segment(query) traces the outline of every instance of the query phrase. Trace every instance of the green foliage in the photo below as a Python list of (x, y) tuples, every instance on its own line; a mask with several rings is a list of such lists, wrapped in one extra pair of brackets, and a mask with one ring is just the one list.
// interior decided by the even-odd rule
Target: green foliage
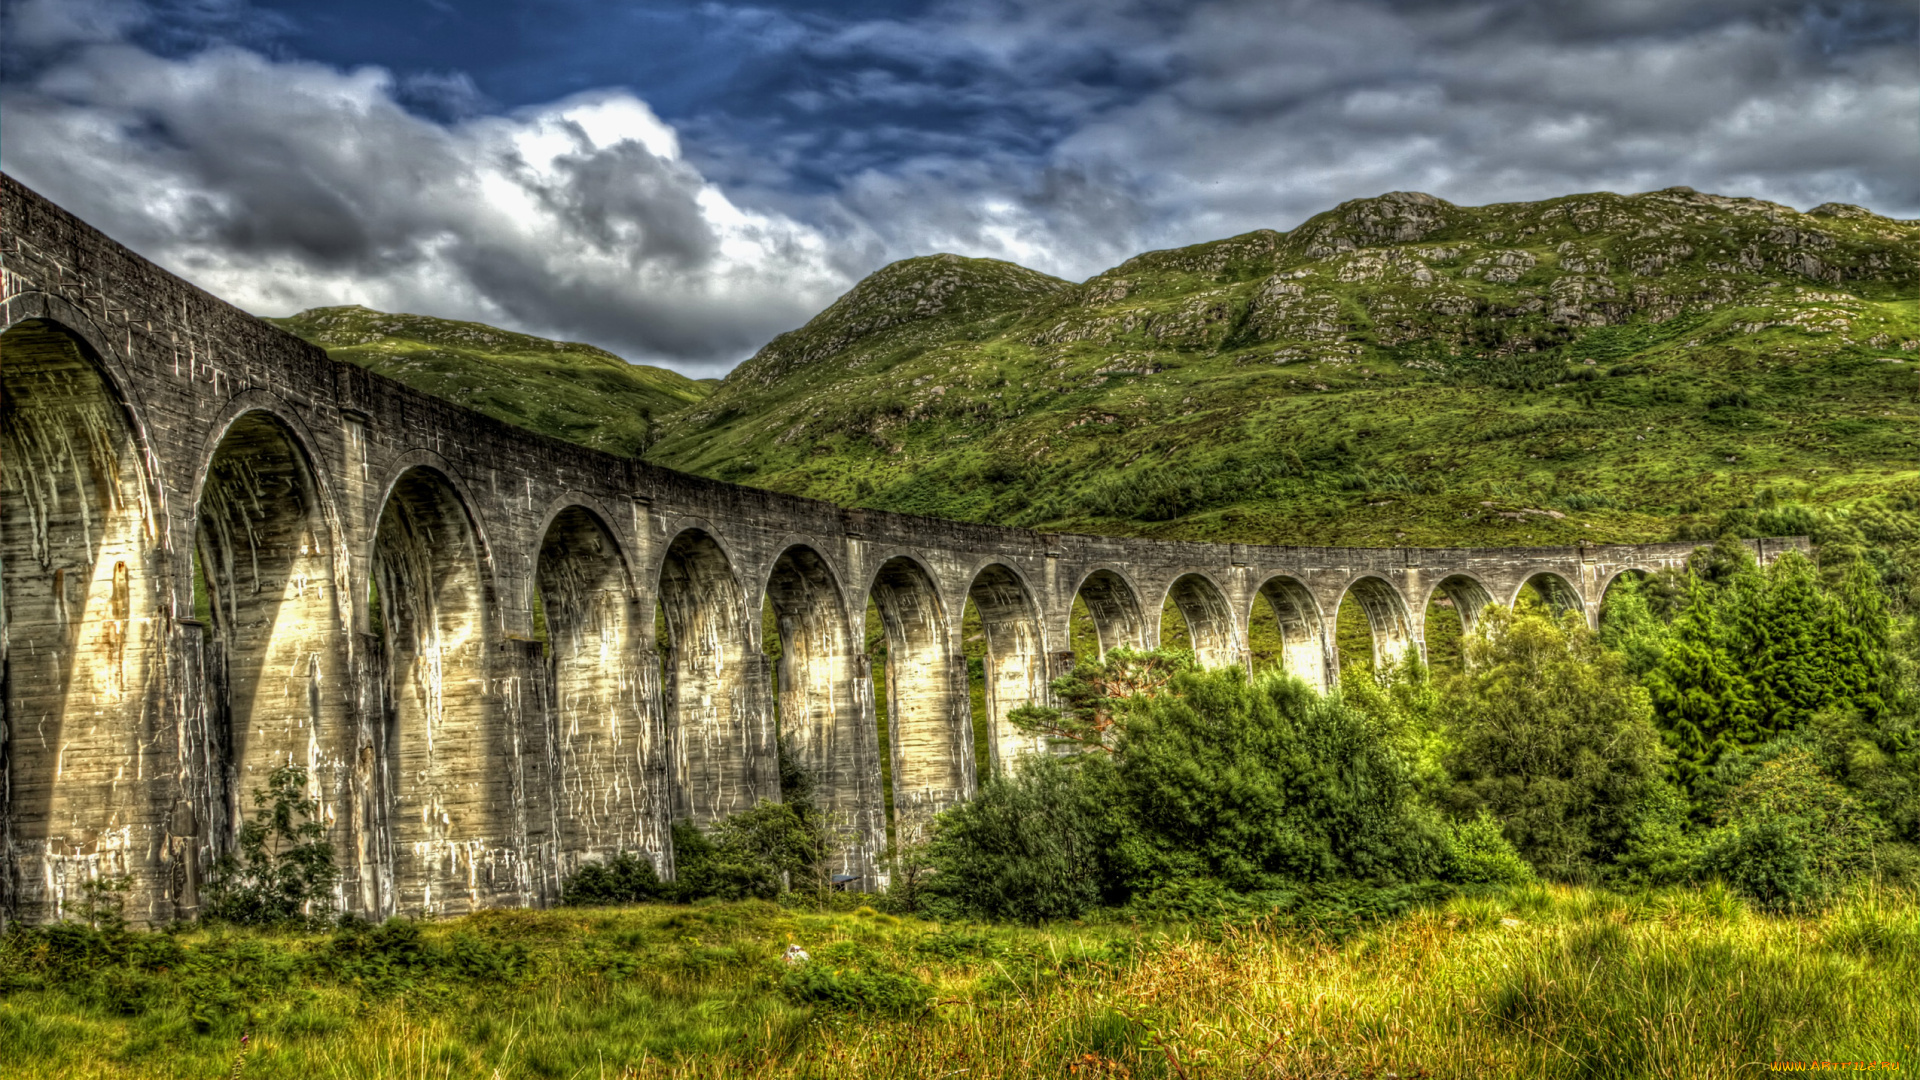
[(212, 921), (249, 925), (269, 925), (305, 921), (324, 921), (333, 909), (333, 888), (338, 876), (333, 851), (320, 817), (319, 800), (308, 796), (306, 769), (288, 764), (269, 772), (266, 787), (253, 790), (255, 813), (240, 829), (236, 853), (224, 853), (213, 867), (202, 917)]
[(1446, 840), (1444, 878), (1461, 884), (1502, 885), (1526, 884), (1535, 880), (1533, 869), (1507, 839), (1500, 822), (1484, 809), (1475, 818), (1449, 824)]
[(74, 912), (79, 921), (91, 928), (111, 932), (125, 928), (125, 913), (126, 892), (131, 888), (131, 877), (124, 875), (110, 875), (91, 878), (81, 883), (79, 890), (79, 899)]
[[(1080, 916), (1102, 902), (1166, 914), (1236, 910), (1268, 902), (1249, 898), (1327, 881), (1413, 882), (1441, 871), (1447, 857), (1444, 830), (1416, 807), (1415, 739), (1399, 728), (1406, 712), (1353, 706), (1276, 672), (1250, 679), (1238, 670), (1200, 672), (1173, 656), (1116, 652), (1055, 685), (1066, 708), (1050, 715), (1051, 730), (1079, 730), (1075, 743), (1100, 752), (1026, 759), (1011, 776), (987, 781), (976, 799), (939, 815), (928, 854), (932, 869), (924, 909), (942, 916), (1036, 921)], [(1492, 867), (1498, 853), (1478, 850)]]
[(814, 801), (814, 781), (782, 740), (778, 750), (782, 801), (763, 800), (751, 809), (730, 815), (704, 831), (686, 820), (672, 826), (675, 879), (661, 894), (684, 902), (699, 899), (772, 899), (792, 890), (822, 897), (829, 888), (826, 854), (827, 838), (823, 818)]
[(1022, 731), (1043, 736), (1056, 744), (1111, 752), (1116, 749), (1119, 732), (1116, 723), (1119, 713), (1138, 701), (1165, 693), (1176, 676), (1194, 667), (1191, 652), (1165, 648), (1141, 651), (1122, 646), (1109, 651), (1105, 655), (1077, 659), (1069, 672), (1052, 683), (1053, 696), (1062, 704), (1057, 708), (1028, 703), (1010, 711), (1009, 720)]
[(660, 879), (651, 860), (643, 855), (622, 851), (604, 862), (589, 862), (581, 865), (562, 883), (562, 904), (568, 906), (620, 905), (651, 902), (665, 897), (668, 889)]
[(1516, 611), (1495, 607), (1483, 614), (1466, 646), (1467, 668), (1446, 700), (1453, 807), (1464, 813), (1490, 812), (1502, 822), (1508, 838), (1540, 874), (1563, 880), (1589, 880), (1607, 871), (1626, 851), (1642, 816), (1660, 797), (1668, 755), (1653, 724), (1646, 691), (1633, 680), (1620, 655), (1607, 650), (1576, 612), (1555, 618), (1536, 605)]
[(1920, 738), (1912, 712), (1890, 710), (1875, 720), (1856, 710), (1836, 709), (1816, 716), (1797, 742), (1809, 749), (1824, 771), (1841, 783), (1869, 814), (1884, 825), (1889, 836), (1909, 844), (1920, 842)]
[(1856, 560), (1835, 580), (1823, 584), (1809, 560), (1791, 551), (1762, 572), (1743, 546), (1725, 540), (1696, 556), (1686, 582), (1685, 605), (1669, 627), (1652, 620), (1632, 590), (1608, 607), (1609, 633), (1641, 665), (1660, 722), (1676, 752), (1676, 776), (1698, 795), (1709, 797), (1713, 770), (1724, 756), (1806, 728), (1817, 715), (1832, 712), (1857, 713), (1869, 728), (1900, 722), (1889, 714), (1887, 695), (1897, 690), (1894, 622), (1877, 575), (1865, 560)]
[(1118, 899), (1155, 890), (1180, 877), (1211, 876), (1235, 891), (1250, 892), (1327, 879), (1416, 880), (1433, 870), (1439, 842), (1413, 810), (1412, 769), (1396, 745), (1400, 733), (1386, 730), (1380, 720), (1334, 696), (1321, 696), (1297, 679), (1273, 673), (1250, 680), (1236, 669), (1179, 674), (1166, 695), (1142, 699), (1124, 715), (1121, 745), (1112, 772), (1089, 774), (1111, 781), (1099, 799), (1111, 809), (1109, 890)]
[(786, 804), (763, 800), (754, 808), (730, 816), (715, 825), (709, 835), (689, 822), (675, 822), (673, 830), (676, 876), (673, 893), (682, 901), (708, 897), (732, 900), (752, 898), (771, 899), (788, 890), (793, 872), (805, 873), (818, 858), (819, 837)]
[(1721, 826), (1707, 838), (1699, 865), (1702, 875), (1718, 877), (1768, 910), (1794, 910), (1816, 906), (1830, 899), (1842, 885), (1868, 869), (1877, 825), (1851, 796), (1821, 769), (1810, 752), (1795, 748), (1767, 762), (1730, 792), (1720, 812)]
[(1051, 756), (1031, 756), (1021, 760), (1011, 774), (987, 779), (974, 798), (938, 816), (925, 857), (936, 872), (927, 882), (921, 909), (937, 917), (1013, 921), (1031, 924), (1080, 917), (1100, 901), (1098, 868), (1099, 810), (1079, 767), (1100, 768), (1104, 763), (1072, 761)]
[(1748, 683), (1736, 663), (1710, 592), (1697, 579), (1690, 583), (1689, 602), (1669, 634), (1661, 664), (1647, 676), (1647, 687), (1655, 710), (1676, 753), (1676, 776), (1689, 787), (1728, 750), (1754, 738), (1756, 710)]

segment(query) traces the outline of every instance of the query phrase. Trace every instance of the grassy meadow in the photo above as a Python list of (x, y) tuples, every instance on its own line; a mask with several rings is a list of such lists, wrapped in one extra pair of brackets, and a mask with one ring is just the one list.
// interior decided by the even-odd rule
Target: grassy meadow
[[(1531, 886), (1442, 899), (1375, 921), (1330, 904), (1270, 921), (1146, 925), (1101, 921), (1028, 928), (933, 924), (872, 911), (813, 912), (761, 902), (486, 913), (438, 923), (322, 932), (39, 933), (5, 938), (0, 1023), (0, 1075), (24, 1077), (853, 1077), (1683, 1077), (1755, 1075), (1777, 1060), (1920, 1062), (1920, 895), (1862, 887), (1818, 916), (1763, 917), (1719, 887), (1628, 895), (1562, 886)], [(813, 958), (790, 966), (781, 957), (795, 943)]]

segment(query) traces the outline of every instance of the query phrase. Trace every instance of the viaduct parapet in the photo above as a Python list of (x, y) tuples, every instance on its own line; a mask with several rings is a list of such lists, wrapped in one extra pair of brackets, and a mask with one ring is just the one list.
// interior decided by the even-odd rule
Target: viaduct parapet
[[(157, 268), (12, 180), (0, 176), (0, 378), (0, 668), (4, 854), (0, 920), (48, 921), (70, 914), (85, 880), (126, 876), (133, 920), (158, 923), (195, 913), (211, 861), (230, 850), (255, 790), (278, 765), (305, 766), (342, 868), (340, 907), (372, 917), (551, 903), (574, 867), (624, 850), (648, 853), (669, 874), (673, 822), (705, 824), (778, 795), (779, 739), (813, 772), (835, 834), (834, 871), (859, 889), (877, 887), (887, 838), (878, 685), (897, 840), (917, 837), (931, 815), (971, 793), (979, 775), (1036, 746), (1006, 721), (1070, 663), (1069, 612), (1084, 598), (1103, 648), (1157, 645), (1164, 601), (1176, 602), (1205, 664), (1240, 664), (1256, 604), (1268, 605), (1284, 631), (1286, 668), (1324, 686), (1338, 670), (1331, 626), (1343, 601), (1364, 609), (1381, 660), (1423, 647), (1428, 601), (1443, 594), (1464, 617), (1530, 589), (1591, 619), (1617, 576), (1682, 564), (1692, 544), (1471, 550), (1272, 547), (1049, 534), (851, 509), (694, 477), (531, 434), (340, 361)], [(972, 710), (959, 626), (971, 599), (987, 642), (984, 714)], [(872, 671), (864, 648), (870, 599), (884, 625), (885, 669)], [(782, 645), (777, 663), (763, 653), (763, 605), (772, 606)], [(1805, 540), (1761, 542), (1763, 559)]]

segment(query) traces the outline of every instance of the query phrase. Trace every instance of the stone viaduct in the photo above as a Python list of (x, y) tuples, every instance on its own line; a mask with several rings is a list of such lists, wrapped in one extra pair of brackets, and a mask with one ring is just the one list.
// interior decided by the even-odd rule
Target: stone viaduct
[[(814, 771), (836, 835), (835, 868), (858, 888), (878, 887), (889, 828), (905, 839), (1032, 742), (1005, 721), (1068, 664), (1069, 614), (1077, 595), (1088, 605), (1102, 647), (1157, 644), (1164, 600), (1175, 601), (1206, 664), (1240, 663), (1254, 605), (1268, 605), (1284, 631), (1286, 667), (1323, 685), (1338, 671), (1330, 628), (1342, 602), (1363, 608), (1382, 659), (1421, 647), (1429, 598), (1444, 594), (1465, 617), (1530, 588), (1591, 618), (1617, 575), (1680, 564), (1692, 545), (1474, 550), (1287, 548), (1056, 535), (863, 511), (702, 479), (531, 434), (344, 363), (160, 270), (14, 181), (0, 176), (3, 418), (0, 428), (0, 764), (5, 786), (0, 920), (46, 921), (70, 912), (84, 880), (128, 876), (131, 918), (151, 924), (193, 914), (211, 861), (228, 849), (268, 770), (304, 765), (341, 864), (340, 906), (372, 917), (551, 903), (572, 868), (625, 849), (647, 853), (671, 874), (670, 823), (706, 823), (778, 795), (778, 736)], [(959, 623), (971, 599), (987, 640), (985, 715), (972, 715)], [(885, 670), (873, 672), (864, 646), (870, 598), (884, 623)], [(779, 660), (763, 652), (762, 609), (770, 601), (780, 631)], [(882, 728), (895, 809), (890, 827), (882, 789)], [(976, 761), (974, 724), (984, 725), (988, 761)]]

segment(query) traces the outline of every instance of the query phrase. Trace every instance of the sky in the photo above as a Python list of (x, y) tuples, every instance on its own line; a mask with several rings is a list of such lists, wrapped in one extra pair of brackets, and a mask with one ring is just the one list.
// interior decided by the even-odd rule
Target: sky
[(1920, 6), (1909, 0), (1797, 3), (1744, 0), (824, 0), (682, 3), (634, 0), (0, 0), (0, 168), (154, 261), (248, 310), (271, 316), (341, 302), (471, 320), (593, 344), (699, 377), (721, 375), (776, 334), (800, 325), (867, 273), (899, 258), (945, 251), (1005, 259), (1077, 281), (1141, 252), (1296, 224), (1347, 199), (1414, 189), (1467, 205), (1678, 185), (1798, 206), (1841, 200), (1900, 218), (1920, 217)]

